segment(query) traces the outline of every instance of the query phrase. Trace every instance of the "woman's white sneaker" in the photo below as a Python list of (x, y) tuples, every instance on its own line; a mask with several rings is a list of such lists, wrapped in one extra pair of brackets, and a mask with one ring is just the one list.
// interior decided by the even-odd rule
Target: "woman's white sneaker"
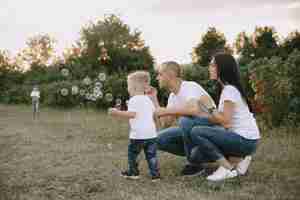
[(237, 168), (236, 168), (240, 176), (241, 175), (245, 175), (248, 169), (251, 162), (252, 158), (251, 156), (246, 156), (243, 160), (238, 163)]
[(231, 170), (227, 169), (222, 166), (220, 166), (214, 173), (206, 178), (207, 180), (212, 181), (221, 181), (226, 179), (231, 178), (238, 176), (238, 174), (237, 170)]

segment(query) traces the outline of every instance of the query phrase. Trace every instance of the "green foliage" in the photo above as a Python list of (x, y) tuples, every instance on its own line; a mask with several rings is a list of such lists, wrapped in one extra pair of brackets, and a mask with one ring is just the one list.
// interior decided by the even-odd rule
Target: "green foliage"
[(268, 59), (274, 56), (279, 56), (280, 52), (279, 41), (277, 33), (275, 29), (276, 28), (266, 26), (264, 27), (256, 27), (254, 32), (253, 34), (249, 36), (244, 32), (239, 33), (235, 42), (235, 46), (238, 54), (240, 55), (239, 58), (239, 63), (242, 65), (246, 65), (250, 63), (252, 61), (259, 58), (268, 58)]
[(243, 33), (239, 33), (235, 42), (235, 45), (236, 51), (239, 55), (238, 61), (241, 66), (246, 66), (254, 59), (255, 55), (255, 49), (252, 41), (250, 36), (247, 36), (245, 32), (241, 32)]
[(274, 27), (270, 27), (264, 26), (266, 27), (256, 27), (253, 37), (253, 44), (255, 48), (255, 58), (263, 58), (265, 57), (270, 58), (273, 56), (277, 56), (279, 52), (278, 39), (277, 33)]
[(300, 33), (299, 31), (295, 31), (293, 32), (292, 32), (286, 37), (281, 45), (281, 55), (283, 58), (287, 58), (293, 51), (297, 49), (298, 50), (300, 51)]
[(273, 57), (270, 59), (263, 58), (254, 61), (250, 63), (250, 82), (255, 93), (255, 95), (253, 99), (253, 103), (256, 104), (256, 108), (262, 112), (262, 117), (265, 121), (268, 126), (278, 126), (282, 124), (286, 119), (289, 114), (288, 103), (293, 92), (292, 91), (291, 77), (289, 75), (289, 68), (291, 67), (291, 63), (286, 62), (279, 57)]
[(204, 67), (197, 65), (189, 64), (191, 65), (185, 65), (184, 68), (184, 79), (190, 81), (194, 81), (200, 84), (212, 97), (215, 101), (217, 101), (216, 86), (216, 82), (212, 81), (209, 80), (209, 76), (208, 69), (205, 67)]
[(144, 42), (141, 38), (141, 32), (136, 30), (132, 32), (127, 24), (125, 24), (115, 15), (110, 15), (99, 21), (93, 22), (82, 28), (80, 41), (78, 41), (78, 45), (82, 52), (81, 56), (84, 60), (89, 61), (89, 64), (104, 67), (108, 74), (129, 72), (134, 70), (143, 69), (151, 69), (153, 66), (153, 58), (149, 51), (149, 47), (145, 46)]
[(201, 66), (208, 66), (209, 63), (211, 59), (214, 54), (220, 51), (225, 51), (230, 53), (232, 52), (230, 48), (226, 45), (226, 39), (223, 33), (222, 33), (218, 31), (214, 27), (210, 27), (206, 33), (202, 36), (201, 41), (194, 49), (195, 64), (197, 64)]
[[(8, 52), (0, 50), (0, 102), (11, 103), (31, 103), (30, 93), (34, 84), (38, 84), (41, 92), (41, 103), (48, 106), (73, 107), (81, 104), (88, 105), (93, 105), (98, 108), (105, 108), (114, 105), (116, 99), (120, 98), (125, 108), (128, 95), (126, 81), (127, 74), (132, 71), (142, 69), (151, 72), (151, 84), (158, 89), (158, 84), (153, 66), (153, 58), (141, 37), (141, 32), (136, 30), (132, 31), (128, 25), (122, 22), (120, 18), (114, 15), (108, 15), (102, 19), (90, 23), (81, 29), (80, 38), (71, 48), (64, 52), (64, 59), (58, 59), (53, 57), (55, 41), (48, 35), (38, 35), (28, 39), (26, 48), (14, 58), (10, 58)], [(279, 45), (277, 33), (273, 27), (257, 27), (252, 35), (246, 35), (245, 31), (238, 35), (235, 45), (239, 58), (239, 63), (241, 67), (242, 82), (256, 110), (270, 126), (277, 126), (287, 121), (300, 123), (300, 52), (295, 50), (300, 50), (300, 33), (296, 31), (292, 33)], [(225, 35), (212, 26), (202, 37), (200, 42), (193, 50), (193, 64), (184, 65), (184, 79), (198, 82), (216, 99), (216, 83), (208, 80), (208, 72), (206, 67), (211, 59), (212, 55), (219, 51), (233, 52), (226, 44)], [(102, 89), (103, 97), (95, 100), (86, 100), (86, 94), (92, 95), (99, 72), (104, 72), (108, 75)], [(168, 91), (159, 89), (158, 95), (162, 105), (167, 105)], [(84, 95), (72, 94), (73, 85), (85, 91)], [(89, 77), (92, 81), (91, 85), (86, 85), (82, 82), (85, 77)], [(70, 70), (70, 75), (65, 77), (61, 73), (62, 68)], [(26, 71), (19, 70), (25, 62), (31, 67)], [(104, 96), (109, 93), (113, 93), (112, 101), (106, 101)], [(62, 96), (61, 91), (64, 87), (68, 92), (67, 96)]]
[(8, 104), (30, 104), (31, 102), (30, 93), (32, 88), (26, 85), (11, 85), (9, 89), (3, 92), (3, 95), (1, 95), (1, 101)]
[(290, 79), (291, 89), (291, 98), (289, 102), (289, 110), (292, 116), (294, 116), (293, 119), (296, 123), (300, 123), (300, 51), (296, 49), (293, 53), (291, 53), (285, 63), (287, 68), (288, 68), (288, 75)]

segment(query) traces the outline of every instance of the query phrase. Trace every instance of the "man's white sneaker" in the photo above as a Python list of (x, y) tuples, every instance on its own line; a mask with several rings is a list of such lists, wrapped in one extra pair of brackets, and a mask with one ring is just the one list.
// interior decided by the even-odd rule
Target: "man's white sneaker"
[(251, 156), (246, 156), (243, 160), (238, 163), (237, 168), (236, 168), (239, 174), (241, 175), (245, 175), (248, 169), (251, 162), (252, 158)]
[(238, 176), (238, 174), (237, 170), (231, 170), (227, 169), (222, 166), (220, 166), (213, 174), (207, 177), (207, 180), (212, 181), (221, 181), (226, 179), (231, 178)]

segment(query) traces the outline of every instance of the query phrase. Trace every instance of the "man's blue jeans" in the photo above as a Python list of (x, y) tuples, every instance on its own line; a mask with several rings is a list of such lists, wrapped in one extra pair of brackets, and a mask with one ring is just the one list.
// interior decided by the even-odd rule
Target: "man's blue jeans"
[(194, 126), (211, 126), (215, 125), (210, 122), (209, 122), (207, 118), (199, 117), (180, 117), (179, 120), (179, 127), (173, 127), (164, 129), (159, 132), (157, 140), (158, 149), (169, 153), (181, 156), (186, 156), (188, 161), (189, 159), (190, 161), (190, 154), (191, 150), (195, 144), (191, 143), (190, 132)]

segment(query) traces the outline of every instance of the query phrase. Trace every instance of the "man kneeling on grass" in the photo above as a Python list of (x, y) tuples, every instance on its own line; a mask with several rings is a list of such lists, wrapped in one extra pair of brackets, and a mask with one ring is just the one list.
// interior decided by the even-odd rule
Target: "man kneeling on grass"
[(150, 170), (150, 174), (153, 182), (160, 179), (160, 175), (158, 167), (158, 161), (156, 147), (156, 139), (157, 135), (155, 123), (154, 118), (155, 107), (150, 98), (145, 94), (145, 90), (149, 88), (150, 80), (150, 73), (143, 71), (138, 71), (128, 75), (127, 82), (128, 91), (130, 96), (128, 104), (128, 111), (122, 111), (115, 108), (110, 108), (108, 112), (110, 115), (123, 117), (129, 119), (130, 128), (130, 132), (128, 150), (128, 170), (122, 172), (121, 175), (124, 177), (132, 179), (139, 179), (139, 171), (138, 167), (137, 158), (142, 149), (144, 150), (145, 156)]

